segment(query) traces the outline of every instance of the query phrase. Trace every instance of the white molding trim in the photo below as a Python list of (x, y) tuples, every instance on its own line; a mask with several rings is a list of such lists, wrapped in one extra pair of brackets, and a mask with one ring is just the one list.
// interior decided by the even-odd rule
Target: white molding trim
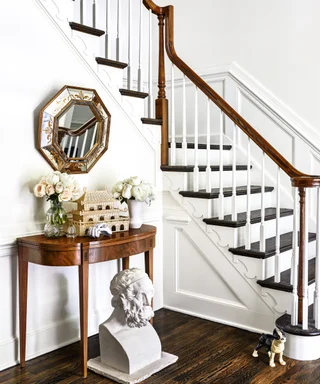
[(17, 255), (17, 248), (16, 244), (10, 243), (6, 244), (4, 244), (0, 245), (0, 258), (5, 257), (12, 257)]

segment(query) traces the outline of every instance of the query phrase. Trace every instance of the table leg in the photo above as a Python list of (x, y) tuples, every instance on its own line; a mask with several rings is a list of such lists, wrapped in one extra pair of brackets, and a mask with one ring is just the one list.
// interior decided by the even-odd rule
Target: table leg
[(18, 264), (19, 272), (19, 321), (20, 333), (19, 337), (20, 341), (20, 365), (22, 369), (25, 366), (26, 348), (26, 327), (27, 305), (27, 300), (28, 278), (28, 262), (24, 261), (22, 255), (22, 250), (19, 246), (18, 256), (19, 260)]
[[(153, 282), (153, 248), (152, 248), (145, 252), (145, 270), (152, 282)], [(153, 324), (153, 318), (151, 318), (150, 321), (151, 324)], [(153, 301), (152, 299), (151, 306), (153, 309)]]
[(122, 270), (129, 269), (129, 257), (125, 257), (123, 258), (122, 259)]
[(83, 378), (87, 378), (87, 371), (88, 349), (88, 273), (89, 267), (88, 262), (83, 262), (83, 264), (79, 266), (79, 292), (80, 314), (80, 340), (81, 356), (82, 372)]

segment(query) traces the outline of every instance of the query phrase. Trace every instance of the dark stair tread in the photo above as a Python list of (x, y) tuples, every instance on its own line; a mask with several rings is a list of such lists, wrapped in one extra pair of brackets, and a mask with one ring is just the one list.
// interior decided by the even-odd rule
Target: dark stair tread
[(105, 34), (105, 31), (95, 28), (89, 26), (74, 22), (69, 22), (71, 29), (81, 32), (89, 34), (96, 36), (101, 36)]
[[(245, 249), (245, 246), (234, 248), (230, 248), (229, 251), (234, 254), (238, 255), (245, 256), (262, 259), (265, 259), (275, 255), (276, 253), (276, 247), (275, 245), (276, 241), (276, 237), (272, 237), (267, 239), (266, 240), (266, 251), (262, 253), (259, 249), (261, 243), (258, 241), (251, 244), (250, 249)], [(293, 232), (288, 232), (280, 235), (280, 253), (282, 253), (292, 249), (292, 238)], [(309, 233), (309, 242), (315, 241), (316, 237), (316, 233)]]
[[(187, 166), (179, 165), (172, 166), (168, 165), (163, 165), (162, 167), (161, 165), (161, 170), (167, 172), (193, 172), (194, 168), (194, 165), (185, 165)], [(240, 171), (243, 170), (247, 170), (247, 165), (236, 165), (236, 170)], [(223, 171), (232, 171), (233, 168), (232, 165), (223, 165)], [(211, 171), (219, 171), (221, 166), (217, 165), (211, 165)], [(205, 172), (207, 167), (206, 165), (202, 165), (198, 167), (200, 172)], [(252, 166), (249, 167), (252, 168)]]
[(111, 66), (112, 67), (122, 69), (126, 68), (128, 65), (128, 64), (123, 62), (112, 60), (106, 58), (100, 57), (96, 57), (96, 62), (101, 65)]
[(291, 315), (287, 314), (285, 314), (278, 318), (275, 323), (277, 327), (278, 327), (284, 330), (284, 332), (291, 334), (302, 336), (319, 336), (320, 334), (320, 329), (315, 328), (315, 321), (313, 317), (313, 310), (314, 306), (312, 303), (308, 308), (308, 324), (309, 326), (307, 330), (303, 330), (301, 324), (295, 325), (291, 325)]
[[(290, 273), (291, 269), (289, 269), (280, 273), (280, 283), (276, 283), (274, 280), (274, 276), (271, 277), (264, 280), (257, 280), (257, 282), (260, 286), (277, 290), (279, 290), (288, 292), (292, 292), (293, 288), (293, 287), (290, 283)], [(314, 258), (308, 261), (308, 285), (314, 284), (315, 280), (315, 258)]]
[(133, 90), (123, 89), (119, 89), (119, 93), (120, 91), (121, 95), (126, 96), (139, 98), (143, 98), (143, 99), (147, 97), (148, 95), (148, 93)]
[[(213, 188), (210, 193), (205, 191), (207, 190), (203, 189), (202, 189), (197, 192), (191, 191), (181, 191), (179, 192), (182, 196), (187, 197), (211, 199), (219, 198), (219, 188)], [(240, 186), (236, 187), (236, 195), (246, 195), (247, 193), (247, 186)], [(252, 194), (261, 193), (261, 186), (251, 185), (250, 189), (250, 193)], [(228, 197), (232, 196), (232, 187), (226, 187), (224, 188), (223, 189), (224, 193), (224, 197)], [(273, 191), (274, 187), (270, 187), (268, 186), (266, 187), (265, 188), (265, 192), (269, 192)]]
[[(235, 221), (232, 220), (232, 215), (227, 215), (221, 220), (217, 217), (211, 218), (207, 218), (202, 221), (210, 225), (214, 225), (234, 228), (241, 227), (246, 225), (246, 218), (247, 212), (242, 212), (237, 214), (237, 220)], [(255, 224), (261, 222), (261, 210), (260, 209), (256, 210), (252, 210), (250, 216), (250, 220), (251, 224)], [(276, 208), (270, 207), (265, 209), (265, 221), (272, 220), (276, 218)], [(280, 211), (280, 217), (284, 217), (293, 215), (293, 209), (281, 208)]]
[[(219, 144), (210, 144), (210, 149), (213, 150), (219, 150), (220, 148)], [(202, 144), (198, 144), (198, 149), (207, 149), (207, 146), (208, 145), (200, 143)], [(188, 149), (193, 149), (195, 148), (195, 144), (193, 143), (189, 143), (188, 141), (187, 146)], [(223, 145), (223, 150), (231, 150), (232, 146), (230, 145)], [(182, 148), (182, 143), (180, 142), (176, 142), (176, 148)], [(169, 149), (171, 146), (171, 142), (168, 143)]]
[(158, 125), (162, 125), (162, 119), (150, 118), (141, 118), (141, 120), (143, 124)]

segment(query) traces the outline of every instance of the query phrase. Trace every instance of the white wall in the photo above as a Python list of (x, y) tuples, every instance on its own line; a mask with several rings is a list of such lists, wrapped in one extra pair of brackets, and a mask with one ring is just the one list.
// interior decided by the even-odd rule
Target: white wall
[[(34, 2), (19, 1), (0, 3), (0, 41), (1, 45), (0, 100), (2, 114), (0, 136), (0, 148), (2, 168), (2, 178), (0, 193), (1, 208), (0, 241), (0, 288), (1, 292), (0, 341), (0, 370), (18, 362), (18, 319), (17, 258), (15, 244), (16, 237), (40, 232), (43, 228), (47, 206), (44, 199), (37, 199), (32, 192), (33, 187), (40, 177), (53, 171), (35, 148), (39, 110), (64, 84), (96, 88), (112, 116), (109, 149), (87, 175), (76, 175), (79, 185), (94, 189), (110, 187), (119, 179), (137, 174), (155, 183), (158, 178), (156, 174), (157, 160), (155, 149), (125, 115), (115, 100), (101, 85), (80, 58), (76, 56)], [(79, 332), (78, 315), (78, 284), (76, 267), (64, 268), (51, 268), (31, 265), (29, 273), (29, 300), (27, 332), (27, 359), (78, 339)], [(98, 324), (107, 318), (111, 311), (110, 303), (109, 282), (117, 270), (117, 263), (113, 261), (90, 266), (89, 307), (89, 334), (96, 333)], [(145, 221), (158, 226), (159, 233), (155, 255), (155, 308), (162, 307), (161, 216), (161, 198), (150, 207), (144, 209)], [(133, 265), (141, 266), (141, 255), (133, 258)]]
[[(236, 62), (273, 94), (316, 130), (320, 123), (320, 116), (318, 112), (320, 79), (316, 72), (320, 61), (320, 51), (316, 49), (320, 28), (317, 17), (320, 11), (320, 3), (316, 0), (301, 1), (297, 0), (268, 1), (244, 0), (202, 0), (196, 7), (192, 0), (157, 0), (158, 5), (165, 5), (172, 4), (175, 8), (175, 37), (177, 53), (186, 63), (196, 70), (212, 66)], [(315, 134), (315, 139), (320, 143), (319, 135)]]

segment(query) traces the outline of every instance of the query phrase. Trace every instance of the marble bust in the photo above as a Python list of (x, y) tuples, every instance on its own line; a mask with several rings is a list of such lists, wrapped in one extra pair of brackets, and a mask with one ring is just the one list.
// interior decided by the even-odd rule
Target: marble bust
[(110, 290), (113, 296), (111, 303), (114, 309), (110, 317), (103, 323), (99, 327), (100, 355), (101, 363), (105, 365), (127, 374), (131, 374), (162, 358), (161, 357), (161, 342), (155, 330), (149, 321), (154, 315), (151, 305), (151, 301), (154, 294), (154, 290), (152, 282), (145, 272), (137, 268), (133, 268), (124, 270), (115, 275), (110, 284)]

